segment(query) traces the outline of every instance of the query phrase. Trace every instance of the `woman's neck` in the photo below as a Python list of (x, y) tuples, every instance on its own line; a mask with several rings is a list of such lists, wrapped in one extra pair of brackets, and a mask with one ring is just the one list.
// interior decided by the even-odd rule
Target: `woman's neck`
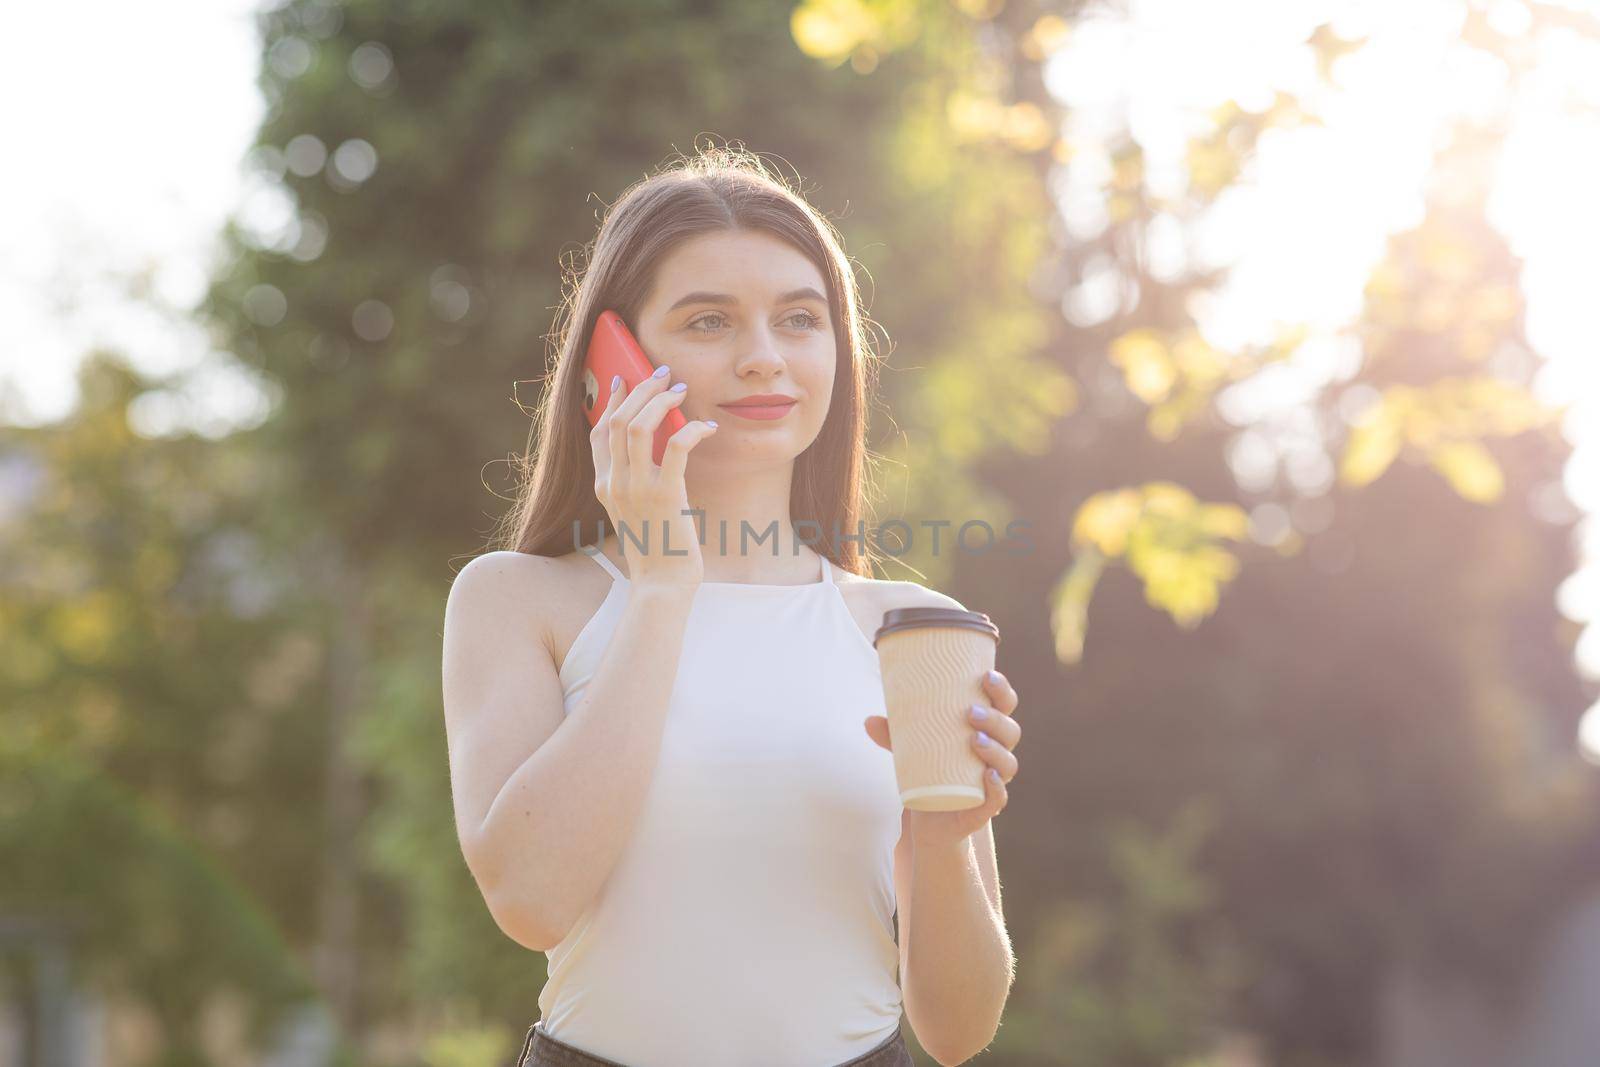
[(744, 472), (736, 476), (723, 472), (707, 472), (709, 476), (686, 486), (705, 566), (705, 581), (780, 584), (815, 572), (817, 551), (814, 547), (821, 531), (804, 531), (804, 537), (794, 529), (790, 509), (790, 491), (793, 463), (768, 472)]

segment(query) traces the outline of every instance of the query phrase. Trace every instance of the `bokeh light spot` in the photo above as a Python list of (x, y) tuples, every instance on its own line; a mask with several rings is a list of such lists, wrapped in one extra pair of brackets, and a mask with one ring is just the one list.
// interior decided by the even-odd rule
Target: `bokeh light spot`
[(327, 150), (323, 142), (313, 134), (300, 134), (290, 140), (285, 147), (284, 156), (288, 170), (301, 177), (310, 177), (319, 172), (327, 161)]
[(378, 161), (376, 148), (364, 139), (354, 138), (345, 141), (338, 146), (333, 155), (332, 172), (348, 186), (353, 187), (368, 180), (375, 171)]
[(273, 71), (283, 78), (291, 80), (296, 79), (309, 72), (314, 62), (314, 53), (310, 43), (298, 36), (289, 35), (281, 38), (272, 45), (265, 60)]
[(378, 342), (389, 336), (394, 324), (394, 316), (388, 305), (376, 299), (368, 299), (357, 305), (352, 315), (352, 327), (359, 338), (371, 342)]
[(379, 42), (367, 41), (353, 49), (348, 65), (348, 71), (353, 81), (368, 91), (379, 91), (389, 82), (394, 71), (393, 56), (386, 47)]
[(287, 312), (287, 300), (285, 294), (275, 286), (263, 283), (251, 287), (243, 296), (242, 307), (247, 317), (258, 326), (268, 327), (276, 325), (283, 320)]

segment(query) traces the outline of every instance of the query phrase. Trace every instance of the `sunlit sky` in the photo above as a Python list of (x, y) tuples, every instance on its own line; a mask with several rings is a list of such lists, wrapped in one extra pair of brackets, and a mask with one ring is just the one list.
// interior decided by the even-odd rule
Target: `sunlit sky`
[[(1280, 326), (1310, 324), (1314, 335), (1292, 360), (1224, 393), (1220, 410), (1244, 431), (1229, 457), (1245, 488), (1266, 488), (1278, 471), (1301, 493), (1316, 494), (1334, 475), (1303, 402), (1359, 367), (1359, 350), (1337, 334), (1360, 310), (1362, 289), (1389, 233), (1418, 223), (1434, 134), (1452, 115), (1483, 115), (1505, 102), (1505, 74), (1454, 42), (1466, 10), (1461, 0), (1210, 0), (1130, 0), (1123, 9), (1078, 20), (1049, 71), (1051, 89), (1072, 105), (1066, 135), (1076, 153), (1058, 182), (1070, 233), (1087, 239), (1105, 225), (1102, 145), (1126, 124), (1144, 149), (1153, 191), (1181, 191), (1186, 138), (1205, 130), (1210, 110), (1232, 98), (1251, 111), (1266, 108), (1280, 89), (1294, 93), (1325, 125), (1271, 131), (1237, 187), (1191, 232), (1168, 218), (1152, 234), (1153, 269), (1178, 272), (1188, 260), (1232, 264), (1225, 288), (1195, 310), (1207, 338), (1221, 347), (1270, 340)], [(144, 428), (153, 434), (192, 427), (214, 436), (263, 417), (268, 398), (183, 315), (200, 297), (217, 254), (216, 233), (229, 215), (249, 215), (265, 230), (284, 207), (246, 178), (241, 163), (263, 114), (253, 0), (165, 0), (149, 6), (94, 0), (54, 0), (8, 11), (15, 47), (0, 68), (0, 113), (13, 165), (0, 170), (0, 421), (31, 426), (60, 419), (73, 407), (75, 365), (95, 345), (117, 349), (146, 371), (181, 376), (166, 400), (143, 409)], [(1562, 480), (1566, 496), (1588, 514), (1577, 530), (1586, 563), (1558, 592), (1558, 609), (1586, 625), (1577, 650), (1578, 668), (1600, 680), (1600, 431), (1600, 354), (1587, 321), (1600, 227), (1600, 46), (1563, 33), (1545, 38), (1536, 73), (1524, 79), (1489, 213), (1524, 262), (1529, 338), (1543, 362), (1535, 384), (1541, 398), (1574, 405), (1563, 428), (1575, 451)], [(1370, 42), (1334, 67), (1335, 86), (1321, 85), (1306, 37), (1324, 20), (1341, 36)], [(1069, 298), (1065, 313), (1085, 324), (1107, 315), (1119, 297), (1110, 272)], [(1517, 34), (1529, 21), (1521, 0), (1494, 0), (1487, 12), (1497, 30)], [(1600, 760), (1599, 703), (1580, 731), (1587, 750)], [(1547, 493), (1529, 507), (1561, 513)]]

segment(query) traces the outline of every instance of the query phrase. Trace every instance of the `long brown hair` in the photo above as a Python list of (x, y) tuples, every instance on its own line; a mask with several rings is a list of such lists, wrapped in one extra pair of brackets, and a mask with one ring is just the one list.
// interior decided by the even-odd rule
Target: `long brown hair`
[(579, 544), (595, 543), (595, 531), (615, 532), (594, 491), (595, 473), (583, 403), (583, 356), (600, 311), (614, 309), (637, 336), (640, 307), (650, 291), (657, 262), (680, 241), (709, 232), (733, 229), (762, 230), (784, 240), (812, 261), (825, 280), (839, 359), (828, 413), (816, 439), (795, 461), (790, 507), (795, 528), (815, 531), (814, 549), (853, 574), (869, 574), (874, 555), (863, 509), (867, 456), (865, 433), (870, 399), (876, 392), (878, 360), (853, 272), (833, 224), (766, 167), (759, 155), (736, 146), (698, 148), (694, 156), (679, 156), (657, 173), (634, 182), (607, 210), (584, 269), (569, 266), (563, 273), (563, 301), (551, 334), (556, 358), (546, 366), (546, 386), (534, 413), (527, 452), (511, 458), (520, 480), (514, 507), (498, 523), (489, 547), (548, 556), (564, 555)]

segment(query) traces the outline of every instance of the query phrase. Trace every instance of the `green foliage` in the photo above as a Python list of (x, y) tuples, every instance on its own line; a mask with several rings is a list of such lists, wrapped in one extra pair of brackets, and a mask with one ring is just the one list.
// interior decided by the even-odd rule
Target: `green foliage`
[(1089, 600), (1108, 560), (1126, 559), (1129, 569), (1144, 582), (1146, 601), (1167, 611), (1181, 625), (1190, 630), (1217, 608), (1221, 586), (1238, 574), (1239, 559), (1220, 546), (1221, 539), (1245, 540), (1249, 518), (1238, 505), (1203, 503), (1181, 486), (1168, 482), (1155, 482), (1139, 487), (1098, 493), (1078, 507), (1071, 536), (1078, 555), (1052, 597), (1057, 656), (1063, 662), (1076, 662), (1082, 653)]
[[(507, 938), (493, 921), (462, 856), (454, 819), (437, 671), (437, 628), (410, 627), (396, 631), (373, 661), (377, 683), (370, 713), (361, 718), (354, 741), (355, 756), (372, 771), (384, 795), (366, 822), (373, 866), (385, 875), (400, 899), (407, 938), (397, 971), (388, 978), (387, 995), (402, 1003), (415, 1000), (444, 1007), (465, 1019), (466, 1033), (456, 1035), (470, 1047), (498, 1035), (508, 1040), (518, 1024), (524, 1028), (538, 1017), (535, 1003), (544, 977), (543, 959)], [(407, 583), (399, 575), (378, 594), (388, 607), (382, 614), (395, 619), (406, 605), (424, 608), (431, 583)], [(450, 1060), (456, 1039), (441, 1044), (441, 1066)], [(478, 1027), (483, 1019), (494, 1020), (496, 1025)]]
[(1107, 860), (1114, 885), (1102, 898), (1060, 899), (1042, 916), (1023, 965), (1030, 971), (993, 1047), (998, 1054), (1050, 1051), (1054, 1062), (1072, 1067), (1197, 1067), (1225, 1036), (1221, 1026), (1233, 998), (1252, 975), (1235, 933), (1213, 917), (1215, 886), (1200, 872), (1198, 852), (1211, 836), (1217, 820), (1215, 805), (1196, 799), (1178, 809), (1166, 830), (1152, 833), (1124, 819), (1113, 822), (1107, 833)]
[(303, 774), (319, 744), (313, 710), (300, 701), (318, 666), (299, 605), (272, 561), (276, 521), (258, 511), (256, 495), (271, 484), (272, 467), (238, 441), (148, 440), (133, 433), (130, 408), (141, 394), (159, 387), (108, 356), (95, 356), (80, 370), (81, 407), (56, 427), (4, 433), (3, 451), (39, 472), (22, 521), (0, 526), (0, 558), (29, 564), (8, 568), (0, 610), (0, 750), (6, 765), (0, 780), (0, 911), (65, 921), (78, 976), (150, 1010), (169, 1063), (194, 1062), (201, 1008), (215, 994), (242, 998), (258, 1040), (281, 1009), (314, 993), (296, 946), (309, 908), (302, 871), (314, 868), (318, 839), (305, 833), (321, 806)]
[(220, 989), (236, 990), (248, 999), (253, 1037), (259, 1039), (283, 1012), (316, 994), (280, 930), (252, 894), (223, 869), (203, 845), (175, 828), (146, 801), (99, 774), (68, 752), (21, 743), (0, 733), (0, 866), (7, 872), (0, 884), (0, 907), (12, 918), (25, 918), (71, 948), (78, 980), (102, 989), (139, 989), (169, 1033), (162, 1065), (200, 1063), (196, 1025), (204, 1004)]

